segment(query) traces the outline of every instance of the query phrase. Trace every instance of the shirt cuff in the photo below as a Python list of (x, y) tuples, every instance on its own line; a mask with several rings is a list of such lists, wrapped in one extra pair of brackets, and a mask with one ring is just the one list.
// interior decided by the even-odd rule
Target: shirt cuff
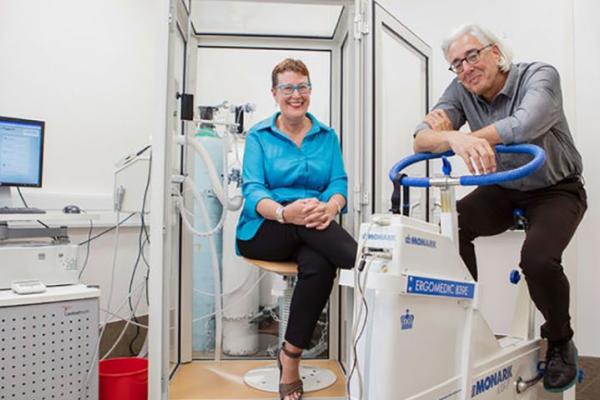
[(512, 128), (511, 123), (509, 118), (505, 118), (494, 123), (494, 124), (501, 140), (502, 144), (508, 145), (514, 143), (515, 143), (515, 135)]
[(257, 208), (259, 202), (264, 199), (272, 199), (271, 197), (265, 194), (256, 194), (256, 195), (246, 198), (246, 201), (244, 203), (244, 210), (253, 218), (262, 218), (262, 216), (258, 213)]
[(430, 124), (426, 122), (421, 122), (423, 123), (418, 124), (413, 134), (413, 138), (416, 137), (419, 132), (426, 129), (432, 129), (432, 128)]

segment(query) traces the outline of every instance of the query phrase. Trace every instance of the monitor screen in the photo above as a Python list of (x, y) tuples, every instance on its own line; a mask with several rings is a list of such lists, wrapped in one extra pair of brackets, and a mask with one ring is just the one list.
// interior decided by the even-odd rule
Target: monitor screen
[(0, 186), (16, 186), (41, 187), (42, 183), (42, 175), (44, 132), (45, 123), (42, 121), (20, 119), (4, 117), (0, 117)]

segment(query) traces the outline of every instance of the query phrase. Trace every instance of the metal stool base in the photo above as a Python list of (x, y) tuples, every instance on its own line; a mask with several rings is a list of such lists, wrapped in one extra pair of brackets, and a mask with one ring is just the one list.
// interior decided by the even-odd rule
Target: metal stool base
[[(244, 382), (248, 385), (258, 390), (277, 393), (279, 385), (279, 368), (275, 367), (268, 367), (256, 368), (249, 371), (244, 375)], [(325, 368), (309, 366), (300, 366), (300, 375), (303, 382), (304, 392), (308, 392), (312, 391), (321, 390), (334, 384), (337, 378), (335, 374), (330, 370)]]

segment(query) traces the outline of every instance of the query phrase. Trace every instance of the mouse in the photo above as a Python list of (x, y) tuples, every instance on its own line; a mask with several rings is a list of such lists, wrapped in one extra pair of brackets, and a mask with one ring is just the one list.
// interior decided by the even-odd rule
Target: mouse
[(68, 205), (63, 208), (63, 213), (74, 214), (76, 214), (81, 213), (81, 209), (77, 206), (75, 205)]

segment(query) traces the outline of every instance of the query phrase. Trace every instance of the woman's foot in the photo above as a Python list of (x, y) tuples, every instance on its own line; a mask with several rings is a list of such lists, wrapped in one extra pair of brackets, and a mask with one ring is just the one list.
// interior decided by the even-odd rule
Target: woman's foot
[(283, 343), (281, 349), (278, 354), (278, 364), (280, 371), (280, 384), (279, 386), (280, 398), (284, 400), (298, 400), (302, 399), (303, 390), (302, 383), (299, 373), (300, 358), (302, 353), (302, 349), (287, 343)]

